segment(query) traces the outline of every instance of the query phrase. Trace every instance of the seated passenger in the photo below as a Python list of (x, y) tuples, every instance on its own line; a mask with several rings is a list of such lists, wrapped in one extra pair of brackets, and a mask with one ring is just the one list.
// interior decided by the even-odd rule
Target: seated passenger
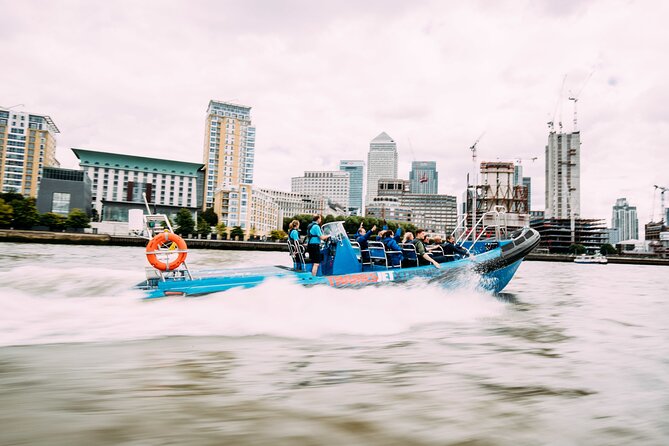
[(365, 231), (362, 222), (359, 228), (357, 236), (355, 240), (360, 246), (362, 259), (365, 263), (369, 262), (368, 241), (372, 234), (376, 229), (376, 225), (373, 226), (369, 231)]
[(414, 237), (413, 233), (409, 231), (410, 232), (406, 232), (403, 238), (402, 243), (409, 243), (413, 242), (414, 238)]
[(386, 251), (397, 251), (387, 255), (390, 264), (394, 266), (400, 266), (403, 259), (402, 251), (400, 247), (393, 237), (393, 232), (389, 230), (384, 232), (384, 237), (382, 241), (385, 247)]
[(418, 229), (416, 232), (416, 237), (414, 241), (414, 245), (416, 249), (417, 257), (420, 265), (426, 265), (430, 263), (437, 268), (440, 268), (438, 261), (430, 256), (427, 252), (425, 245), (425, 239), (427, 235), (424, 229)]
[(444, 254), (449, 257), (447, 258), (453, 259), (456, 254), (458, 254), (464, 257), (470, 256), (466, 249), (456, 244), (455, 243), (455, 238), (452, 234), (446, 237), (446, 242), (442, 246), (444, 250)]

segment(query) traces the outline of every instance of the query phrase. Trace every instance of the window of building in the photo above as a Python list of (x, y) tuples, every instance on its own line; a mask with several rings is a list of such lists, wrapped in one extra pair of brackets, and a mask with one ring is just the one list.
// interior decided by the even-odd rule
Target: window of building
[(52, 212), (62, 215), (66, 216), (69, 214), (70, 202), (70, 193), (62, 193), (54, 192), (52, 199)]

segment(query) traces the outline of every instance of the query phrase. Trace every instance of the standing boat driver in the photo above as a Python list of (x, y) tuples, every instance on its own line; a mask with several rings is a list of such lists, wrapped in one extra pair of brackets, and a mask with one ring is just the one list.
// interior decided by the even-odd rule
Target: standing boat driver
[(414, 244), (418, 260), (420, 265), (426, 265), (430, 263), (437, 268), (441, 268), (438, 262), (430, 256), (427, 252), (425, 245), (425, 241), (427, 234), (424, 229), (417, 229)]
[(327, 240), (331, 235), (323, 235), (320, 226), (322, 220), (320, 215), (315, 215), (312, 220), (307, 229), (307, 251), (312, 264), (312, 276), (316, 276), (318, 271), (319, 266), (322, 260), (322, 255), (320, 249), (320, 245), (321, 241)]
[(447, 256), (447, 259), (455, 259), (455, 255), (458, 254), (463, 257), (469, 257), (469, 252), (461, 246), (455, 244), (455, 238), (452, 234), (446, 237), (446, 242), (442, 246), (444, 250), (444, 255)]

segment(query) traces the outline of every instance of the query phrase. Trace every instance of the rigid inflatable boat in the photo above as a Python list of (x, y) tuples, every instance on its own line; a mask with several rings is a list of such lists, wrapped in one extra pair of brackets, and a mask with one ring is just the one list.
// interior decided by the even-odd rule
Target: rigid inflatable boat
[[(509, 283), (525, 256), (538, 245), (540, 237), (537, 231), (527, 227), (506, 235), (498, 225), (481, 226), (480, 231), (467, 231), (479, 235), (471, 241), (463, 241), (460, 245), (470, 253), (466, 257), (452, 256), (437, 268), (431, 264), (424, 266), (418, 265), (413, 247), (406, 244), (402, 245), (405, 262), (399, 267), (392, 266), (384, 253), (373, 252), (371, 245), (369, 255), (362, 252), (355, 242), (350, 241), (341, 222), (326, 223), (322, 227), (323, 234), (331, 236), (322, 246), (323, 259), (315, 277), (310, 273), (311, 266), (304, 257), (303, 248), (298, 244), (289, 244), (289, 250), (293, 263), (292, 267), (279, 265), (262, 267), (193, 271), (186, 264), (186, 243), (172, 231), (165, 216), (165, 230), (156, 234), (147, 245), (146, 255), (153, 268), (147, 268), (147, 279), (136, 286), (146, 292), (146, 298), (156, 298), (174, 295), (179, 296), (196, 296), (224, 291), (234, 288), (251, 288), (271, 279), (284, 279), (300, 285), (326, 285), (336, 287), (358, 287), (407, 281), (420, 279), (450, 287), (460, 286), (465, 281), (476, 281), (475, 286), (497, 293)], [(145, 215), (146, 227), (154, 227), (159, 215)]]

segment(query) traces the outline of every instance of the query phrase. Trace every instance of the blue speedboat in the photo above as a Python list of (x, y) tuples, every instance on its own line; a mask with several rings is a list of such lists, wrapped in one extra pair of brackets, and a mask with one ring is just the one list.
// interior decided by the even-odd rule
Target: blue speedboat
[[(417, 278), (448, 287), (455, 287), (466, 281), (477, 281), (476, 286), (494, 292), (499, 292), (508, 284), (525, 256), (537, 246), (540, 238), (538, 232), (530, 228), (524, 228), (504, 237), (498, 226), (494, 231), (486, 226), (474, 241), (466, 241), (461, 245), (471, 254), (464, 258), (441, 256), (445, 261), (437, 268), (431, 264), (419, 267), (412, 245), (402, 245), (405, 259), (401, 266), (393, 267), (383, 252), (375, 252), (371, 245), (369, 255), (361, 252), (356, 243), (350, 241), (341, 222), (334, 222), (323, 225), (323, 233), (332, 237), (322, 246), (323, 260), (316, 276), (312, 276), (310, 269), (311, 265), (305, 262), (303, 251), (299, 245), (289, 246), (294, 267), (276, 266), (215, 270), (191, 271), (185, 263), (185, 243), (169, 229), (156, 235), (147, 246), (147, 256), (154, 268), (147, 270), (147, 280), (136, 286), (146, 291), (148, 299), (173, 295), (184, 296), (195, 296), (224, 291), (234, 288), (251, 288), (271, 279), (285, 279), (301, 285), (327, 285), (335, 287), (357, 287), (387, 283), (404, 282)], [(481, 235), (488, 232), (494, 233), (493, 237), (483, 239)]]

